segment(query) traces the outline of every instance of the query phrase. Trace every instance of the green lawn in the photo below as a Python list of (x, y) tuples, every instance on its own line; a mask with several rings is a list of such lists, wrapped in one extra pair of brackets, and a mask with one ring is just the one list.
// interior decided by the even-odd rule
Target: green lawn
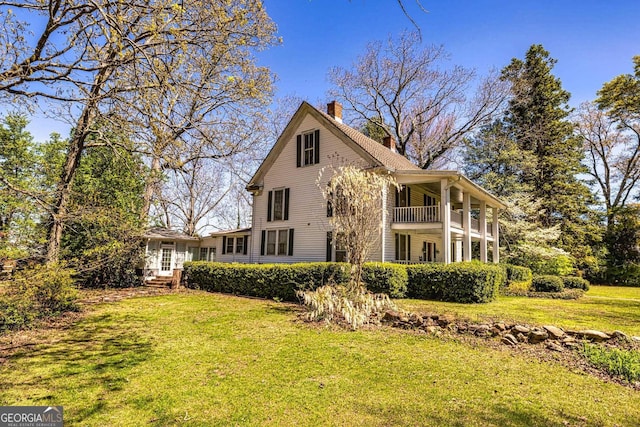
[(640, 288), (601, 286), (594, 286), (581, 298), (577, 300), (557, 300), (537, 298), (503, 297), (489, 304), (462, 304), (417, 300), (399, 300), (398, 305), (407, 310), (419, 312), (449, 313), (464, 317), (474, 321), (499, 320), (528, 323), (538, 325), (550, 324), (569, 329), (580, 329), (591, 328), (609, 332), (620, 330), (628, 334), (640, 336)]
[(219, 425), (343, 425), (347, 426), (432, 425), (477, 426), (498, 425), (634, 425), (640, 418), (640, 392), (564, 368), (559, 363), (539, 361), (505, 348), (497, 349), (390, 329), (351, 332), (315, 327), (297, 321), (293, 306), (266, 301), (195, 292), (155, 297), (136, 298), (94, 307), (92, 312), (67, 329), (36, 331), (37, 346), (24, 346), (0, 365), (0, 405), (64, 405), (66, 425), (110, 426)]

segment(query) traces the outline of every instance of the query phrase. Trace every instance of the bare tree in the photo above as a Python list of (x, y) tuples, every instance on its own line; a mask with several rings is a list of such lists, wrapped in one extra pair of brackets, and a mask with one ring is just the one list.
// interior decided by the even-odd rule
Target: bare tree
[[(48, 262), (57, 260), (74, 177), (89, 136), (97, 134), (96, 124), (103, 120), (127, 121), (150, 105), (167, 106), (171, 99), (163, 98), (164, 87), (175, 85), (182, 88), (194, 83), (194, 79), (176, 80), (176, 75), (189, 75), (189, 64), (200, 64), (191, 69), (202, 70), (201, 64), (207, 61), (220, 64), (219, 73), (207, 76), (213, 81), (224, 83), (208, 89), (215, 91), (241, 88), (230, 100), (260, 96), (265, 78), (243, 80), (248, 74), (236, 73), (243, 68), (237, 61), (254, 48), (260, 48), (274, 42), (275, 27), (259, 2), (242, 0), (231, 3), (224, 1), (185, 0), (178, 3), (169, 0), (147, 1), (76, 0), (20, 1), (0, 2), (0, 25), (3, 31), (0, 48), (0, 96), (10, 100), (46, 100), (65, 107), (72, 115), (74, 130), (69, 142), (65, 164), (58, 184), (51, 216), (47, 255)], [(23, 37), (31, 22), (42, 21), (33, 37)], [(233, 59), (226, 73), (221, 71), (229, 59)], [(29, 22), (20, 21), (25, 16)], [(197, 100), (189, 105), (199, 105)], [(175, 114), (184, 112), (178, 109)]]
[(640, 132), (628, 132), (626, 128), (620, 125), (617, 120), (605, 111), (599, 109), (592, 103), (588, 102), (581, 104), (575, 122), (577, 134), (583, 139), (586, 154), (584, 162), (588, 168), (588, 174), (593, 177), (598, 186), (606, 207), (607, 223), (611, 225), (617, 211), (625, 206), (630, 197), (638, 190), (637, 185), (640, 178)]
[(317, 180), (318, 186), (332, 213), (329, 221), (333, 231), (333, 239), (336, 244), (346, 248), (348, 262), (352, 264), (350, 285), (353, 290), (362, 286), (362, 273), (363, 265), (380, 239), (382, 227), (382, 215), (384, 194), (393, 188), (397, 188), (397, 184), (392, 177), (371, 172), (352, 165), (347, 165), (336, 168), (322, 169)]
[(443, 47), (430, 45), (423, 48), (417, 33), (404, 33), (397, 39), (390, 38), (386, 43), (378, 41), (369, 44), (365, 52), (349, 70), (339, 67), (332, 68), (329, 72), (329, 77), (335, 87), (330, 91), (330, 95), (343, 102), (362, 124), (373, 117), (381, 117), (386, 124), (391, 135), (396, 139), (399, 152), (415, 161), (423, 168), (430, 168), (437, 159), (459, 145), (465, 135), (486, 123), (500, 110), (508, 94), (506, 83), (493, 74), (484, 79), (474, 96), (467, 95), (476, 76), (474, 71), (458, 66), (447, 69), (441, 68), (448, 56)]

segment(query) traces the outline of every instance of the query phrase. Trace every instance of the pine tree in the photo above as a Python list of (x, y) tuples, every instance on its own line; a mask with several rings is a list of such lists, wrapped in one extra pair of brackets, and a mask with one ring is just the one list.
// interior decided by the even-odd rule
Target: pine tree
[(550, 227), (559, 225), (562, 232), (558, 245), (579, 257), (584, 256), (588, 250), (585, 245), (590, 241), (589, 207), (592, 202), (592, 195), (587, 185), (578, 179), (578, 175), (584, 171), (581, 161), (583, 155), (581, 141), (573, 135), (573, 126), (568, 119), (571, 110), (567, 104), (571, 94), (562, 88), (560, 80), (551, 73), (556, 62), (541, 45), (532, 45), (522, 60), (515, 58), (502, 70), (502, 77), (511, 84), (512, 97), (505, 115), (505, 123), (507, 132), (523, 153), (533, 155), (536, 161), (536, 167), (522, 172), (522, 183), (530, 187), (533, 196), (542, 202), (544, 209), (540, 210), (539, 220), (541, 227)]

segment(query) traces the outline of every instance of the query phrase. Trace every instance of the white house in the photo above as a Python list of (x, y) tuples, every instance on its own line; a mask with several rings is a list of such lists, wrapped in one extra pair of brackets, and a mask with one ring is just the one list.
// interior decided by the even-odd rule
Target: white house
[(213, 233), (207, 237), (199, 239), (172, 232), (156, 230), (148, 235), (146, 270), (150, 276), (170, 275), (170, 268), (181, 269), (183, 261), (198, 260), (259, 263), (288, 263), (308, 261), (344, 261), (345, 252), (333, 246), (327, 207), (317, 183), (320, 169), (346, 163), (391, 173), (402, 187), (401, 192), (392, 189), (383, 195), (382, 213), (383, 221), (379, 244), (370, 259), (374, 261), (410, 263), (429, 262), (451, 262), (475, 259), (499, 262), (497, 214), (504, 206), (501, 201), (457, 171), (441, 170), (422, 170), (396, 151), (394, 141), (387, 137), (383, 145), (342, 123), (342, 106), (336, 102), (329, 103), (325, 114), (304, 101), (246, 187), (253, 195), (252, 227)]
[(393, 190), (384, 195), (383, 226), (378, 247), (371, 259), (377, 261), (391, 261), (407, 263), (426, 262), (449, 262), (476, 259), (498, 262), (499, 258), (497, 221), (492, 220), (504, 206), (501, 201), (456, 171), (429, 171), (421, 169), (396, 152), (393, 140), (388, 137), (383, 145), (342, 123), (342, 106), (335, 102), (328, 104), (326, 113), (320, 111), (304, 101), (247, 186), (247, 190), (253, 194), (252, 240), (250, 262), (264, 263), (269, 262), (331, 261), (342, 260), (344, 253), (331, 245), (331, 230), (327, 216), (327, 208), (317, 183), (320, 170), (328, 166), (347, 163), (380, 170), (393, 175), (402, 187), (402, 191)]

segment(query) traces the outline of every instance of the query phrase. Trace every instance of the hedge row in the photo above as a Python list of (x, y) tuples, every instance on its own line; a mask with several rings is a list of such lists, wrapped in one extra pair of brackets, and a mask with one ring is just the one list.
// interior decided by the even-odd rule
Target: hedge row
[[(368, 263), (364, 265), (363, 280), (370, 291), (377, 293), (386, 293), (395, 298), (407, 297), (468, 303), (487, 302), (494, 299), (499, 289), (507, 281), (504, 267), (477, 262), (466, 262), (446, 265), (442, 264), (425, 264), (405, 266), (391, 263)], [(295, 292), (299, 290), (311, 290), (330, 282), (340, 283), (348, 281), (349, 264), (339, 263), (259, 264), (238, 264), (199, 262), (185, 263), (185, 278), (187, 287), (211, 291), (292, 301), (296, 300)]]
[(325, 284), (332, 282), (341, 283), (348, 280), (350, 266), (346, 263), (323, 263), (271, 264), (256, 264), (224, 263), (199, 261), (197, 262), (186, 262), (184, 266), (185, 284), (189, 288), (240, 295), (279, 299), (287, 301), (295, 301), (297, 290), (313, 290)]
[(505, 270), (501, 266), (476, 262), (466, 262), (450, 264), (419, 264), (407, 266), (409, 284), (407, 296), (411, 298), (426, 299), (466, 303), (479, 303), (492, 301), (497, 295), (499, 290), (506, 282)]

